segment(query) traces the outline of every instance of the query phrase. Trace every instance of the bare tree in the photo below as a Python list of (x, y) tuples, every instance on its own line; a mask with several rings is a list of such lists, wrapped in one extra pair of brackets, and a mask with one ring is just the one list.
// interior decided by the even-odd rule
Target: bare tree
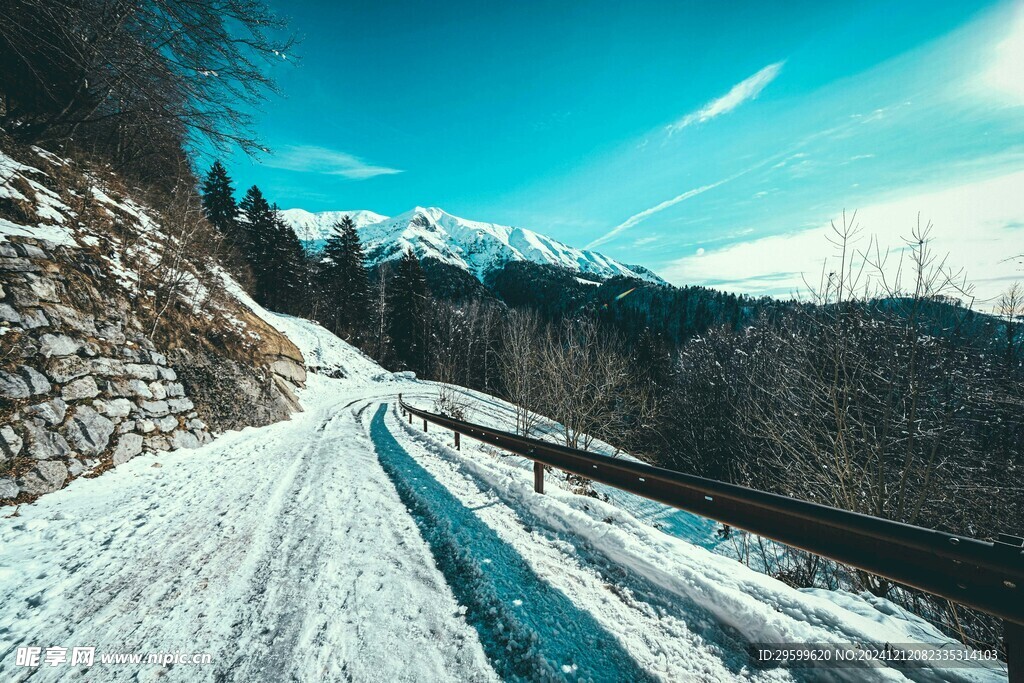
[(502, 352), (499, 358), (502, 381), (507, 396), (515, 407), (516, 432), (525, 436), (530, 436), (540, 416), (533, 409), (540, 403), (541, 389), (541, 347), (540, 342), (541, 326), (537, 314), (532, 311), (511, 311), (507, 318), (502, 337)]
[[(741, 365), (749, 388), (738, 396), (737, 425), (748, 438), (750, 450), (744, 468), (751, 483), (797, 497), (910, 523), (919, 523), (926, 511), (931, 519), (956, 517), (950, 485), (965, 473), (952, 465), (969, 447), (964, 421), (955, 418), (967, 410), (982, 410), (991, 401), (985, 374), (974, 367), (964, 345), (952, 342), (967, 313), (954, 296), (970, 291), (931, 249), (930, 226), (914, 227), (900, 264), (888, 265), (879, 248), (868, 254), (855, 250), (856, 223), (848, 220), (833, 226), (832, 238), (838, 250), (832, 267), (824, 270), (820, 286), (812, 290), (813, 305), (798, 306), (773, 323), (766, 323), (750, 333), (751, 354)], [(859, 574), (863, 586), (884, 595), (890, 586), (875, 577)], [(876, 284), (873, 295), (867, 281), (869, 274)]]
[(576, 320), (565, 323), (560, 331), (550, 328), (544, 337), (540, 355), (540, 405), (542, 412), (560, 423), (565, 444), (574, 448), (588, 449), (596, 437), (620, 445), (629, 442), (632, 431), (651, 427), (650, 419), (655, 409), (655, 401), (648, 383), (635, 381), (628, 355), (614, 336), (601, 330), (594, 320)]
[(1005, 353), (1007, 361), (1011, 362), (1018, 356), (1021, 343), (1021, 328), (1024, 323), (1024, 286), (1019, 282), (1014, 282), (1000, 297), (997, 304), (996, 311), (1003, 322), (1003, 330), (1006, 346)]
[(387, 281), (390, 276), (391, 262), (384, 262), (377, 267), (376, 280), (373, 289), (373, 303), (372, 312), (374, 327), (376, 331), (374, 345), (373, 357), (383, 361), (390, 346), (387, 332), (388, 328), (388, 292)]
[(288, 55), (293, 40), (277, 37), (285, 25), (261, 0), (98, 0), (84, 3), (52, 2), (48, 0), (10, 0), (0, 5), (0, 126), (25, 142), (74, 141), (81, 148), (91, 144), (110, 158), (138, 163), (140, 156), (174, 154), (205, 139), (220, 148), (235, 144), (250, 152), (262, 150), (251, 134), (251, 111), (274, 87), (268, 68)]

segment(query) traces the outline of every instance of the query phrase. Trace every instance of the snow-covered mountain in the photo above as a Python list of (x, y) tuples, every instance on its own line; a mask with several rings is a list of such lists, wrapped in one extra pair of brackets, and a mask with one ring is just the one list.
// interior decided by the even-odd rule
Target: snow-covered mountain
[(290, 224), (301, 241), (306, 242), (318, 242), (325, 241), (330, 235), (336, 222), (340, 221), (346, 215), (350, 217), (358, 228), (385, 220), (389, 217), (367, 210), (311, 212), (298, 208), (281, 211), (282, 216)]
[(572, 247), (528, 229), (469, 220), (454, 216), (438, 208), (417, 208), (390, 219), (368, 211), (336, 211), (312, 213), (297, 208), (281, 212), (294, 228), (299, 238), (315, 247), (325, 239), (335, 221), (348, 213), (356, 223), (370, 264), (377, 264), (398, 258), (410, 247), (419, 258), (431, 258), (465, 270), (481, 280), (490, 271), (516, 261), (527, 261), (558, 266), (583, 275), (603, 279), (621, 275), (663, 284), (664, 280), (644, 267), (627, 265), (596, 252)]

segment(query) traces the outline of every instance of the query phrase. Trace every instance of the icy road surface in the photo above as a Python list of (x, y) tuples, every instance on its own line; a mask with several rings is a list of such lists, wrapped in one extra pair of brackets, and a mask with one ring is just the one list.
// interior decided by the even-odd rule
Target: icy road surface
[[(0, 509), (0, 681), (413, 681), (570, 680), (621, 681), (822, 680), (824, 672), (753, 668), (745, 645), (763, 641), (924, 641), (960, 647), (884, 601), (837, 592), (799, 591), (656, 529), (623, 506), (571, 494), (553, 474), (545, 497), (532, 494), (532, 475), (521, 459), (503, 456), (467, 439), (462, 452), (452, 450), (450, 434), (408, 425), (394, 410), (396, 393), (429, 407), (434, 387), (386, 372), (314, 324), (264, 313), (299, 345), (313, 364), (344, 379), (312, 375), (301, 397), (306, 410), (285, 423), (227, 434), (199, 450), (141, 456), (95, 479), (81, 479), (29, 506)], [(1005, 680), (1005, 672), (997, 669), (831, 670), (828, 678), (851, 680)], [(18, 647), (96, 647), (94, 665), (17, 666)], [(101, 663), (102, 654), (208, 653), (210, 664)], [(478, 402), (472, 419), (499, 420), (502, 403)]]

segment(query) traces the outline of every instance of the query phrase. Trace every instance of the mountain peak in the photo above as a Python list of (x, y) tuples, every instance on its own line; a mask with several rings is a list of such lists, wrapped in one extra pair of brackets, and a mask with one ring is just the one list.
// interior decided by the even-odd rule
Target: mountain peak
[(280, 211), (281, 216), (292, 227), (299, 239), (305, 243), (317, 245), (330, 237), (336, 223), (346, 216), (350, 217), (358, 228), (385, 220), (389, 217), (367, 210), (335, 211), (312, 212), (299, 208), (293, 208)]
[(285, 219), (291, 223), (299, 238), (316, 249), (329, 234), (334, 221), (347, 214), (356, 222), (369, 264), (374, 265), (399, 258), (409, 248), (420, 258), (432, 258), (467, 271), (482, 281), (488, 272), (499, 269), (511, 262), (526, 261), (560, 267), (575, 273), (605, 279), (617, 276), (631, 277), (663, 285), (665, 281), (646, 268), (627, 265), (596, 252), (575, 248), (528, 229), (470, 220), (455, 216), (437, 207), (416, 207), (390, 219), (368, 211), (332, 211), (313, 214), (296, 208), (281, 212)]

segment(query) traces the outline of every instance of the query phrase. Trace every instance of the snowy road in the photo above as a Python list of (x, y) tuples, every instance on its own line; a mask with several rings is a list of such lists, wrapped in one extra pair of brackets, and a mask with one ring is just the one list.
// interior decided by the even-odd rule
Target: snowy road
[[(323, 402), (287, 423), (227, 435), (199, 451), (140, 457), (102, 477), (79, 482), (20, 511), (19, 517), (0, 521), (0, 680), (24, 680), (32, 670), (14, 666), (17, 646), (96, 646), (97, 660), (89, 676), (104, 680), (156, 679), (163, 666), (98, 664), (99, 653), (211, 653), (211, 665), (178, 665), (165, 672), (168, 680), (268, 681), (371, 680), (495, 680), (475, 632), (460, 615), (458, 605), (372, 449), (343, 398)], [(40, 667), (31, 680), (64, 680), (73, 669), (67, 664)]]
[[(545, 496), (533, 495), (530, 472), (521, 461), (467, 440), (460, 454), (450, 448), (450, 434), (414, 429), (393, 412), (396, 393), (428, 406), (432, 386), (387, 374), (341, 342), (305, 322), (282, 318), (277, 321), (317, 366), (344, 370), (345, 380), (312, 375), (302, 398), (307, 411), (275, 426), (226, 434), (199, 450), (141, 456), (95, 479), (80, 480), (9, 517), (10, 507), (0, 513), (0, 680), (225, 681), (756, 680), (822, 680), (822, 673), (752, 668), (744, 647), (750, 642), (943, 641), (921, 621), (859, 595), (795, 590), (722, 557), (663, 533), (619, 506), (572, 494), (553, 476)], [(849, 670), (832, 670), (828, 677), (852, 680), (1006, 680), (998, 669)], [(18, 647), (96, 647), (94, 665), (17, 666)], [(146, 664), (150, 653), (209, 654), (209, 664)], [(480, 403), (474, 420), (501, 419), (502, 402)], [(103, 654), (143, 654), (143, 663), (102, 663)]]
[[(720, 657), (728, 651), (689, 633), (679, 614), (661, 613), (617, 591), (600, 573), (573, 560), (574, 552), (532, 533), (516, 514), (464, 477), (415, 440), (374, 396), (359, 400), (338, 392), (340, 381), (311, 376), (311, 408), (288, 423), (226, 435), (200, 451), (142, 456), (100, 478), (80, 481), (0, 522), (0, 676), (5, 680), (63, 680), (75, 673), (102, 680), (318, 681), (496, 680), (495, 668), (503, 678), (622, 680), (686, 679), (723, 680), (737, 675)], [(90, 667), (61, 664), (33, 669), (16, 666), (16, 649), (24, 646), (96, 647), (97, 661)], [(100, 654), (210, 653), (210, 665), (103, 664)], [(517, 548), (524, 540), (536, 546), (524, 558)], [(410, 452), (430, 462), (421, 466)]]

